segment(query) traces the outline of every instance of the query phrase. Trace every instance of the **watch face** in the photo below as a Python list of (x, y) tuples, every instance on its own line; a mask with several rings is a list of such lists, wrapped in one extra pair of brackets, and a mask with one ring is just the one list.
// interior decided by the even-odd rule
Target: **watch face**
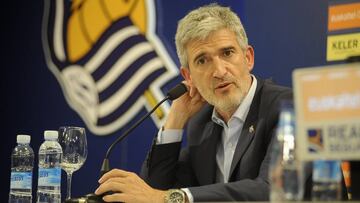
[(184, 198), (182, 193), (178, 192), (174, 192), (169, 195), (169, 199), (171, 203), (182, 203), (184, 202)]

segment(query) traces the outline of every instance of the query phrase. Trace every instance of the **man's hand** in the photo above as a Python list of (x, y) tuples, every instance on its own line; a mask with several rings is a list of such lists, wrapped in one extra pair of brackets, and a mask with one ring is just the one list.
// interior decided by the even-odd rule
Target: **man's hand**
[(203, 107), (206, 102), (202, 97), (198, 91), (194, 86), (190, 85), (185, 81), (183, 83), (187, 86), (188, 90), (189, 91), (177, 99), (173, 101), (166, 122), (165, 121), (164, 129), (183, 129), (183, 128), (189, 119)]
[(142, 180), (137, 174), (118, 169), (113, 169), (107, 173), (102, 176), (99, 180), (100, 185), (94, 193), (98, 195), (110, 191), (114, 192), (114, 194), (104, 196), (103, 200), (107, 202), (115, 202), (138, 203), (146, 203), (150, 202), (159, 203), (164, 203), (165, 191), (157, 190), (151, 187)]

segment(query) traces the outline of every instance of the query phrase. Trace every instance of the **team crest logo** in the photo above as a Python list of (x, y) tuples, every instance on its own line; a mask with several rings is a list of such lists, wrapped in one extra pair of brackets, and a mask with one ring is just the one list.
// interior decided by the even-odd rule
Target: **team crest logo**
[[(178, 70), (161, 42), (155, 33), (155, 9), (153, 1), (145, 0), (45, 0), (43, 24), (43, 46), (48, 66), (59, 82), (67, 102), (81, 117), (92, 132), (97, 135), (106, 135), (112, 133), (121, 128), (130, 121), (143, 108), (151, 109), (157, 102), (165, 97), (161, 89), (163, 85), (178, 75)], [(164, 104), (152, 117), (158, 127), (169, 109), (169, 104)]]
[(309, 129), (307, 130), (308, 140), (308, 151), (311, 153), (318, 153), (324, 151), (323, 135), (322, 130), (323, 129)]

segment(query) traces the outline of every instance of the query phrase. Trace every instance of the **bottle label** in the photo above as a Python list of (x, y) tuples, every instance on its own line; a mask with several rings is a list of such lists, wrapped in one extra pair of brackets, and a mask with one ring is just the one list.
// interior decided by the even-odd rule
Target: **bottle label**
[(338, 161), (314, 161), (313, 164), (313, 181), (318, 181), (323, 182), (334, 181), (339, 182), (341, 179), (341, 173), (340, 162)]
[(11, 172), (11, 179), (10, 188), (13, 189), (31, 189), (32, 187), (32, 172)]
[(51, 169), (45, 168), (39, 168), (39, 175), (38, 182), (38, 186), (60, 186), (61, 178), (61, 168), (59, 167), (55, 167), (57, 168), (49, 168)]

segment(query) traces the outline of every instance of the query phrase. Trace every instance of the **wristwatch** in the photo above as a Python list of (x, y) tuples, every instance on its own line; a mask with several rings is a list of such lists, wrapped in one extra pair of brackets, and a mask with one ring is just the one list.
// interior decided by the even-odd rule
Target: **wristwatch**
[(185, 200), (185, 192), (183, 190), (177, 189), (171, 189), (167, 191), (166, 190), (165, 199), (165, 203), (183, 203), (187, 202)]

